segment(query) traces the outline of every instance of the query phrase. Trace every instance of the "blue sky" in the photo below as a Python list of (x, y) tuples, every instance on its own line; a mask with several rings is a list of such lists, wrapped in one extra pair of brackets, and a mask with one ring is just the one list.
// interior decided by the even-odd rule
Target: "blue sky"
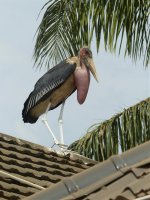
[[(23, 123), (21, 114), (24, 102), (33, 88), (37, 80), (47, 71), (44, 67), (41, 71), (34, 69), (32, 56), (35, 42), (34, 37), (37, 28), (41, 19), (42, 15), (37, 19), (40, 10), (46, 1), (44, 0), (28, 0), (24, 1), (16, 0), (0, 0), (0, 82), (0, 132), (4, 133), (46, 146), (51, 146), (53, 142), (49, 133), (40, 120), (34, 125)], [(105, 52), (103, 42), (102, 43), (98, 55), (96, 52), (94, 40), (92, 46), (93, 55), (100, 81), (97, 83), (92, 77), (91, 81), (90, 88), (86, 101), (83, 105), (78, 105), (75, 92), (66, 102), (64, 113), (64, 133), (65, 143), (69, 144), (83, 136), (91, 125), (106, 120), (116, 113), (120, 112), (125, 108), (127, 108), (150, 96), (150, 82), (149, 77), (150, 73), (143, 66), (143, 61), (139, 60), (135, 65), (129, 57), (124, 58), (123, 52), (120, 56), (111, 54), (109, 52)], [(60, 108), (58, 108), (48, 113), (48, 120), (51, 125), (53, 131), (59, 138), (59, 132), (57, 120), (58, 118)]]

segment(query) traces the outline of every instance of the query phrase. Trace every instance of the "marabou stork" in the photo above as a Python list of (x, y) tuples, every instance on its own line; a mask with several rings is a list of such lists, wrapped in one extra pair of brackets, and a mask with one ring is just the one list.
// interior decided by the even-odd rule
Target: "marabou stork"
[[(71, 57), (61, 62), (51, 69), (38, 80), (34, 87), (34, 90), (30, 94), (26, 101), (25, 100), (24, 107), (22, 113), (23, 121), (26, 123), (35, 123), (42, 114), (42, 122), (45, 124), (52, 136), (55, 144), (59, 145), (64, 144), (63, 137), (62, 117), (63, 113), (65, 100), (77, 89), (77, 99), (80, 105), (85, 101), (88, 91), (90, 80), (90, 70), (96, 80), (98, 81), (96, 70), (94, 64), (92, 57), (92, 52), (88, 47), (84, 47), (80, 49), (78, 56)], [(62, 104), (59, 117), (58, 119), (61, 137), (60, 143), (56, 138), (47, 122), (46, 116), (48, 111), (54, 109), (60, 105)]]

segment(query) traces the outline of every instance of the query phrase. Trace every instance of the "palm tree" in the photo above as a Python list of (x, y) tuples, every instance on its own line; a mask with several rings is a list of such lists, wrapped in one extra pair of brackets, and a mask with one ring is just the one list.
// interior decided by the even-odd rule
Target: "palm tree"
[[(57, 63), (66, 57), (76, 55), (79, 49), (84, 45), (90, 46), (93, 38), (96, 40), (97, 53), (100, 47), (100, 43), (103, 37), (106, 51), (118, 51), (120, 54), (121, 48), (124, 52), (125, 56), (128, 55), (132, 57), (134, 61), (142, 57), (144, 65), (147, 67), (149, 62), (150, 48), (150, 34), (149, 15), (149, 10), (150, 4), (149, 0), (80, 0), (82, 1), (74, 0), (50, 0), (44, 5), (42, 9), (46, 9), (42, 20), (37, 31), (37, 36), (34, 53), (35, 63), (37, 67), (41, 67), (44, 65), (48, 68)], [(93, 126), (84, 137), (70, 145), (70, 149), (71, 149), (96, 160), (103, 160), (107, 158), (111, 155), (120, 151), (124, 151), (150, 139), (150, 98), (112, 117), (111, 119), (99, 124)], [(124, 38), (126, 44), (124, 50), (122, 47), (122, 42)]]
[(102, 37), (104, 40), (106, 50), (114, 51), (119, 49), (119, 54), (121, 50), (123, 37), (127, 43), (124, 50), (125, 55), (131, 56), (135, 61), (142, 56), (144, 57), (143, 61), (146, 67), (148, 66), (150, 54), (150, 33), (149, 16), (150, 0), (81, 0), (50, 0), (44, 5), (43, 9), (46, 9), (45, 13), (37, 31), (37, 36), (34, 53), (35, 63), (42, 67), (44, 63), (48, 67), (59, 62), (61, 60), (69, 56), (76, 55), (81, 46), (86, 45), (90, 46), (92, 38), (96, 38), (96, 43), (97, 51), (99, 51), (100, 44)]
[(125, 151), (135, 146), (150, 140), (150, 98), (148, 98), (133, 106), (114, 116), (110, 119), (98, 124), (93, 125), (86, 134), (86, 135), (69, 146), (69, 150), (70, 149), (79, 153), (85, 156), (98, 161), (102, 161), (110, 157), (111, 155), (120, 153)]

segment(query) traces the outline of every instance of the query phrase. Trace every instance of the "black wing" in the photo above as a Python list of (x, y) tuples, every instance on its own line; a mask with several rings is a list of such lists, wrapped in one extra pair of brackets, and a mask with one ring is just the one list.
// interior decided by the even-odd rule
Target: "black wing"
[(51, 69), (39, 79), (35, 85), (34, 89), (30, 94), (26, 101), (25, 100), (24, 107), (22, 113), (23, 121), (26, 122), (34, 123), (37, 119), (33, 120), (33, 121), (29, 119), (28, 112), (35, 106), (42, 101), (44, 101), (52, 92), (55, 89), (65, 82), (65, 81), (74, 71), (76, 67), (76, 63), (72, 64), (71, 64), (65, 60), (57, 65)]

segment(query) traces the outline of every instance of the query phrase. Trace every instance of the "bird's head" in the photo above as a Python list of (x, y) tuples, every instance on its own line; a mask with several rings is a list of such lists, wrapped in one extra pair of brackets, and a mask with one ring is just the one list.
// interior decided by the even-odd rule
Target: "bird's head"
[(81, 63), (83, 63), (89, 70), (90, 68), (90, 70), (97, 82), (98, 82), (98, 78), (95, 66), (94, 64), (91, 50), (87, 47), (84, 47), (80, 49), (79, 54), (80, 59)]

